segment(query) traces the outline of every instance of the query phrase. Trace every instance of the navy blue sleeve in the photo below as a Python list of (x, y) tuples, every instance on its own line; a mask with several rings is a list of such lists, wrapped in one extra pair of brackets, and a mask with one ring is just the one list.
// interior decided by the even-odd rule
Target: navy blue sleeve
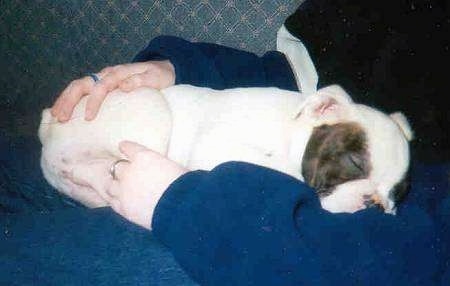
[(147, 47), (136, 55), (133, 61), (138, 62), (153, 60), (163, 60), (167, 59), (171, 61), (175, 68), (176, 78), (176, 84), (189, 84), (197, 86), (208, 87), (216, 89), (222, 89), (238, 87), (278, 87), (282, 89), (293, 90), (298, 90), (296, 84), (294, 76), (284, 55), (275, 51), (267, 52), (264, 56), (260, 57), (251, 53), (219, 45), (207, 43), (192, 43), (183, 39), (171, 36), (159, 36), (150, 41)]
[(436, 251), (437, 239), (433, 220), (420, 208), (410, 207), (397, 216), (386, 215), (375, 209), (369, 209), (353, 214), (331, 214), (321, 209), (319, 201), (314, 191), (298, 180), (273, 170), (246, 163), (230, 162), (218, 166), (210, 172), (202, 171), (190, 172), (174, 182), (161, 199), (156, 209), (152, 224), (154, 234), (169, 247), (178, 261), (193, 278), (202, 285), (381, 285), (435, 285), (438, 262)]

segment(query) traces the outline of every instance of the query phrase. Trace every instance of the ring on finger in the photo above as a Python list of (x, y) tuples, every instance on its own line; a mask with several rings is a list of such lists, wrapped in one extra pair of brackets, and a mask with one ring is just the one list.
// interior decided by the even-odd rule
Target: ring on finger
[(93, 73), (91, 73), (87, 75), (92, 78), (94, 82), (94, 83), (98, 83), (101, 79), (100, 78), (97, 74)]
[(119, 163), (124, 163), (122, 162), (129, 163), (130, 163), (130, 161), (126, 159), (121, 159), (114, 161), (111, 166), (109, 170), (110, 175), (112, 176), (113, 180), (117, 180), (116, 168)]

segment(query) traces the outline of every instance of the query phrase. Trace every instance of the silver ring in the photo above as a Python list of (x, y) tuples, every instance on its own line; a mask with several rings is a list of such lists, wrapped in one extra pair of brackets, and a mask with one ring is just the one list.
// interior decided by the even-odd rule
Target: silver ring
[(94, 83), (96, 83), (100, 81), (100, 79), (98, 75), (94, 73), (91, 73), (87, 75), (89, 76), (93, 79)]
[(129, 163), (130, 161), (126, 159), (120, 159), (113, 162), (113, 163), (110, 168), (109, 170), (111, 177), (112, 175), (113, 180), (117, 180), (116, 171), (116, 166), (120, 163), (124, 162)]

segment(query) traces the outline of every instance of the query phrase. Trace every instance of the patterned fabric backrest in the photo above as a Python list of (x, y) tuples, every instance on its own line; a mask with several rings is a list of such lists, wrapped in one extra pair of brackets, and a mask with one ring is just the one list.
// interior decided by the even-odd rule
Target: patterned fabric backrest
[[(1, 36), (0, 49), (1, 54), (0, 99), (0, 108), (12, 114), (13, 120), (26, 121), (23, 116), (30, 116), (38, 119), (41, 108), (51, 104), (58, 93), (71, 80), (89, 72), (95, 72), (105, 66), (129, 61), (135, 53), (145, 46), (150, 39), (161, 34), (176, 35), (189, 40), (212, 42), (243, 49), (261, 54), (270, 49), (275, 49), (276, 33), (286, 17), (294, 11), (303, 0), (156, 0), (152, 1), (92, 0), (36, 0), (32, 1), (6, 0), (0, 2), (0, 32)], [(0, 123), (0, 128), (5, 124), (12, 123)]]

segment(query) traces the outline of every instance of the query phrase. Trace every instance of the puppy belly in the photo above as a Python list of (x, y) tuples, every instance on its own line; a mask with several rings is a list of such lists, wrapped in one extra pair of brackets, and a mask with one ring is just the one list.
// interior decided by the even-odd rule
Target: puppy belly
[(301, 175), (300, 169), (301, 159), (297, 157), (291, 158), (290, 154), (292, 139), (290, 128), (289, 121), (284, 118), (257, 120), (242, 117), (235, 120), (229, 120), (225, 122), (214, 122), (207, 127), (202, 129), (205, 131), (198, 135), (190, 153), (190, 158), (187, 165), (192, 169), (211, 169), (220, 164), (229, 161), (241, 161), (251, 163), (280, 171), (300, 179)]

